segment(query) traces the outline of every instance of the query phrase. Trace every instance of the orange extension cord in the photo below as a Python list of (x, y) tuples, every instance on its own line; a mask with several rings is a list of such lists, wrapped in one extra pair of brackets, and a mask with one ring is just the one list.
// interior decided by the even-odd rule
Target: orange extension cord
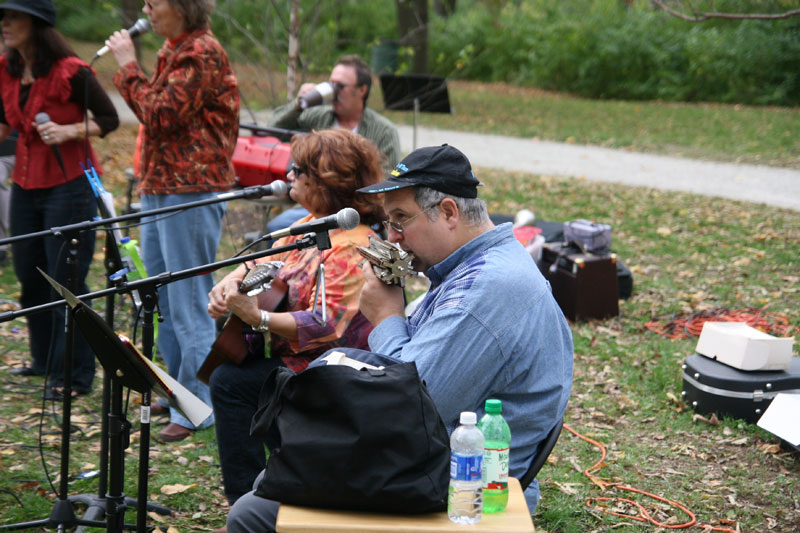
[(679, 509), (689, 516), (690, 520), (684, 523), (675, 525), (661, 523), (652, 518), (643, 505), (631, 499), (616, 497), (596, 497), (587, 499), (586, 505), (592, 507), (595, 502), (624, 502), (635, 506), (639, 511), (638, 515), (625, 514), (613, 511), (602, 505), (595, 506), (594, 510), (605, 513), (651, 524), (658, 527), (668, 529), (684, 529), (694, 526), (702, 528), (707, 531), (719, 531), (729, 533), (741, 533), (737, 530), (697, 523), (696, 516), (686, 507), (679, 503), (647, 492), (639, 489), (618, 484), (605, 482), (593, 473), (605, 467), (605, 460), (607, 456), (607, 451), (604, 445), (580, 434), (564, 422), (563, 427), (579, 438), (595, 446), (601, 450), (602, 456), (595, 464), (584, 470), (583, 474), (602, 489), (611, 488), (637, 493), (668, 504)]
[(789, 320), (786, 315), (766, 311), (766, 307), (760, 309), (754, 308), (748, 308), (737, 310), (731, 310), (723, 308), (717, 308), (699, 312), (689, 315), (675, 315), (669, 320), (653, 320), (645, 324), (647, 329), (664, 336), (675, 339), (679, 338), (698, 337), (702, 331), (703, 325), (706, 321), (725, 322), (744, 322), (753, 327), (767, 333), (783, 337), (788, 336), (797, 328), (789, 324)]

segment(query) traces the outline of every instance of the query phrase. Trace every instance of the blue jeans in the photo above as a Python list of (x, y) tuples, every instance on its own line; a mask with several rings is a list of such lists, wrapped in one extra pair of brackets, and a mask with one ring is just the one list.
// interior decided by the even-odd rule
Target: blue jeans
[[(11, 194), (10, 227), (12, 237), (90, 220), (96, 215), (96, 202), (88, 182), (83, 176), (61, 185), (49, 188), (25, 190), (14, 183)], [(20, 305), (24, 308), (45, 304), (58, 298), (49, 284), (35, 268), (40, 268), (60, 283), (67, 286), (67, 247), (64, 238), (49, 236), (25, 240), (11, 244), (14, 268), (21, 287)], [(33, 371), (43, 374), (48, 368), (49, 353), (50, 386), (63, 386), (63, 368), (65, 306), (54, 310), (27, 315)], [(72, 384), (74, 390), (84, 393), (90, 392), (95, 371), (94, 354), (76, 326), (73, 349)], [(76, 294), (88, 293), (86, 279), (94, 251), (95, 239), (94, 230), (78, 234), (77, 273), (73, 286), (68, 288)]]
[(274, 368), (284, 366), (280, 358), (276, 356), (268, 358), (249, 356), (239, 366), (228, 364), (219, 365), (211, 375), (210, 384), (216, 423), (217, 440), (225, 494), (230, 504), (252, 489), (255, 478), (266, 466), (265, 440), (250, 435), (251, 421), (257, 410), (260, 390), (267, 377)]
[[(169, 283), (159, 288), (159, 311), (164, 320), (159, 326), (157, 343), (159, 352), (166, 364), (170, 375), (206, 404), (211, 405), (209, 388), (195, 376), (204, 361), (215, 338), (215, 322), (207, 313), (208, 295), (214, 283), (213, 276), (209, 273)], [(142, 259), (149, 277), (165, 272), (174, 272), (214, 262), (221, 233), (221, 222), (226, 206), (224, 202), (188, 209), (173, 216), (163, 215), (144, 217), (141, 233)], [(142, 194), (141, 205), (143, 211), (183, 204), (214, 197), (217, 193), (188, 193), (163, 195)], [(170, 412), (171, 422), (193, 429), (204, 428), (214, 424), (213, 414), (197, 427), (173, 408)]]

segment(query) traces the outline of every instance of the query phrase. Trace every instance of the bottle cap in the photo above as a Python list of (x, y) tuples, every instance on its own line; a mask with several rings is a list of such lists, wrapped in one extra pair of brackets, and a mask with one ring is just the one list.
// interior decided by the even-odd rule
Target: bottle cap
[(497, 399), (487, 399), (485, 403), (485, 411), (490, 414), (498, 414), (502, 412), (502, 401)]
[(120, 244), (124, 244), (130, 241), (131, 240), (129, 236), (125, 236), (120, 239)]
[(465, 411), (460, 413), (460, 424), (475, 425), (477, 421), (477, 417), (475, 412)]

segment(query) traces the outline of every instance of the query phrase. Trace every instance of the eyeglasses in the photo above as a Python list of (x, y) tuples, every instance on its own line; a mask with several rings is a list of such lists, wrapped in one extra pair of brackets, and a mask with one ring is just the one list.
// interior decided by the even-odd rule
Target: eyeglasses
[(391, 229), (400, 234), (404, 233), (404, 227), (406, 226), (421, 214), (426, 211), (434, 208), (438, 207), (441, 201), (435, 204), (421, 210), (421, 211), (407, 219), (402, 222), (393, 221), (389, 220), (383, 221), (383, 225), (387, 230)]
[(348, 87), (355, 87), (359, 85), (355, 84), (346, 84), (339, 82), (330, 82), (333, 86), (335, 94), (336, 93), (338, 93)]
[(296, 178), (305, 173), (301, 168), (293, 163), (291, 165), (286, 172), (286, 176), (288, 177), (290, 173), (294, 172), (294, 174)]

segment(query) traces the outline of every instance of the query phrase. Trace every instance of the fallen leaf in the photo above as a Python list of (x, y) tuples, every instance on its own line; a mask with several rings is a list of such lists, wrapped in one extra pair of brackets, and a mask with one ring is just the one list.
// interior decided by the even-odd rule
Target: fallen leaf
[(712, 413), (711, 417), (705, 417), (699, 414), (693, 415), (692, 420), (694, 422), (699, 420), (711, 425), (715, 426), (719, 426), (721, 423), (717, 417), (715, 413)]
[(566, 494), (570, 495), (574, 495), (578, 493), (578, 492), (574, 487), (578, 485), (577, 483), (564, 483), (554, 482), (554, 484), (558, 489), (560, 491)]
[(187, 485), (179, 484), (174, 484), (170, 485), (165, 485), (160, 488), (160, 492), (164, 494), (175, 494), (184, 492), (189, 489), (196, 487), (196, 484)]

